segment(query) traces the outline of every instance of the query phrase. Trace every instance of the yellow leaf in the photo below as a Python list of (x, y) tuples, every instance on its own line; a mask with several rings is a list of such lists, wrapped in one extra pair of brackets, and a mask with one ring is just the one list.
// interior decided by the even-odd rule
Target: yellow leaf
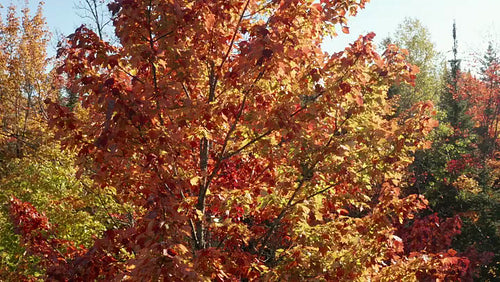
[(191, 185), (196, 186), (198, 185), (200, 181), (200, 177), (198, 176), (196, 176), (190, 179), (190, 181)]

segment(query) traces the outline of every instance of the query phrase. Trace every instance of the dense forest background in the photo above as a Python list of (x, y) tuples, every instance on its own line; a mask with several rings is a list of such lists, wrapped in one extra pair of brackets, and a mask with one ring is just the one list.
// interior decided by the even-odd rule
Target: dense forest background
[(11, 281), (165, 280), (170, 281), (369, 281), (497, 281), (500, 276), (500, 123), (500, 61), (493, 41), (487, 49), (466, 59), (477, 61), (477, 69), (462, 68), (456, 26), (450, 22), (450, 39), (455, 42), (451, 61), (436, 51), (424, 22), (408, 17), (390, 37), (375, 40), (373, 33), (361, 36), (343, 51), (329, 55), (320, 48), (323, 38), (349, 31), (347, 19), (368, 1), (237, 1), (188, 1), (86, 0), (79, 3), (83, 26), (67, 37), (61, 36), (56, 58), (46, 56), (51, 38), (40, 8), (35, 12), (10, 6), (1, 10), (5, 16), (0, 22), (0, 264), (0, 280)]

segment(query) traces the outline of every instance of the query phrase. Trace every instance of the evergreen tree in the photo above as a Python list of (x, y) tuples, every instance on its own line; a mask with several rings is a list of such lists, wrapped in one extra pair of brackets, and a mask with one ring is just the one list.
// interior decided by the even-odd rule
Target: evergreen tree
[(456, 31), (456, 25), (454, 22), (453, 27), (453, 38), (454, 42), (453, 51), (453, 59), (449, 60), (450, 66), (450, 71), (444, 74), (445, 78), (446, 86), (443, 88), (439, 104), (440, 108), (445, 115), (442, 121), (449, 123), (454, 128), (469, 128), (472, 126), (470, 118), (465, 113), (467, 109), (467, 102), (464, 100), (455, 99), (454, 96), (458, 90), (458, 82), (461, 71), (460, 67), (461, 59), (457, 58), (458, 50), (458, 43)]
[[(461, 234), (455, 238), (452, 246), (465, 254), (469, 254), (480, 273), (478, 281), (486, 281), (498, 276), (498, 265), (495, 265), (495, 260), (487, 260), (493, 253), (498, 254), (500, 242), (497, 231), (499, 210), (498, 196), (494, 188), (498, 165), (496, 160), (492, 161), (489, 155), (481, 152), (495, 152), (495, 137), (490, 139), (489, 128), (487, 118), (492, 119), (497, 117), (490, 108), (495, 108), (493, 95), (488, 96), (492, 100), (485, 102), (486, 106), (478, 107), (479, 101), (485, 101), (485, 97), (478, 98), (485, 91), (484, 87), (477, 87), (481, 84), (469, 73), (461, 73), (460, 68), (460, 60), (457, 56), (458, 47), (455, 23), (453, 29), (454, 46), (453, 51), (453, 59), (449, 61), (451, 67), (443, 72), (447, 84), (443, 86), (440, 104), (440, 126), (432, 132), (430, 138), (434, 144), (429, 150), (416, 152), (415, 160), (412, 166), (414, 173), (414, 181), (409, 191), (423, 193), (429, 201), (432, 211), (444, 218), (460, 217), (462, 227)], [(495, 65), (495, 57), (493, 48), (489, 48), (485, 55), (483, 77), (491, 77), (491, 74), (485, 75), (492, 70), (487, 64)], [(490, 92), (494, 90), (494, 79), (489, 79)], [(474, 115), (479, 115), (483, 119), (479, 122)], [(488, 84), (487, 80), (483, 81)]]
[(500, 103), (497, 102), (499, 83), (499, 64), (498, 57), (491, 41), (488, 46), (485, 54), (480, 61), (481, 65), (480, 70), (481, 79), (484, 84), (483, 90), (481, 94), (486, 100), (485, 107), (483, 110), (483, 122), (480, 122), (476, 128), (476, 132), (482, 139), (479, 145), (482, 154), (491, 156), (496, 150), (496, 141), (498, 134), (498, 117), (500, 113)]
[(487, 48), (486, 52), (482, 59), (480, 61), (481, 65), (480, 69), (483, 77), (483, 79), (488, 79), (488, 76), (485, 76), (485, 74), (490, 67), (494, 65), (499, 63), (499, 59), (496, 51), (493, 46), (493, 43), (490, 41)]

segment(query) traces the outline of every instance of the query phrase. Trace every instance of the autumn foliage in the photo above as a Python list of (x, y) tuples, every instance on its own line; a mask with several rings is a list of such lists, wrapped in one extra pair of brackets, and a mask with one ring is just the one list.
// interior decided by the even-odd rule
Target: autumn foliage
[(28, 9), (24, 9), (20, 18), (16, 15), (16, 9), (12, 6), (8, 8), (5, 23), (0, 19), (0, 126), (0, 155), (3, 160), (28, 154), (37, 148), (43, 140), (44, 136), (41, 120), (45, 118), (43, 101), (53, 95), (49, 83), (50, 75), (46, 71), (47, 64), (45, 47), (48, 41), (48, 36), (44, 26), (44, 21), (40, 8), (36, 15), (31, 17)]
[(34, 14), (26, 8), (19, 11), (13, 5), (0, 12), (6, 11), (6, 18), (0, 22), (0, 203), (0, 280), (7, 281), (34, 279), (41, 279), (49, 266), (62, 263), (60, 258), (69, 259), (66, 246), (93, 245), (93, 236), (100, 236), (105, 229), (123, 226), (122, 217), (113, 218), (110, 214), (125, 213), (126, 205), (117, 204), (113, 199), (111, 190), (91, 191), (91, 180), (85, 176), (76, 179), (74, 162), (75, 150), (62, 150), (59, 142), (53, 138), (53, 133), (48, 127), (46, 105), (43, 101), (48, 98), (59, 100), (58, 81), (49, 69), (50, 61), (47, 57), (46, 52), (49, 36), (42, 13), (41, 5)]
[[(449, 247), (451, 238), (459, 232), (459, 219), (446, 223), (442, 230), (432, 227), (440, 218), (416, 219), (414, 215), (428, 206), (422, 195), (404, 193), (408, 168), (416, 150), (430, 147), (424, 138), (437, 124), (431, 102), (421, 102), (395, 118), (395, 103), (386, 96), (389, 86), (398, 83), (412, 83), (418, 69), (405, 61), (406, 52), (392, 45), (381, 55), (374, 50), (373, 33), (362, 36), (342, 52), (327, 55), (320, 47), (325, 36), (336, 35), (337, 28), (348, 33), (346, 17), (355, 15), (368, 1), (256, 1), (154, 1), (116, 0), (109, 5), (119, 43), (115, 45), (102, 41), (94, 32), (82, 26), (59, 48), (57, 72), (69, 90), (81, 98), (82, 112), (74, 111), (55, 100), (47, 99), (49, 124), (65, 149), (77, 151), (78, 177), (91, 177), (94, 191), (116, 190), (116, 200), (135, 207), (130, 223), (107, 230), (90, 248), (76, 247), (71, 242), (58, 239), (47, 218), (31, 205), (13, 198), (10, 213), (28, 251), (39, 255), (47, 266), (45, 276), (49, 280), (88, 281), (96, 279), (115, 280), (219, 281), (278, 280), (345, 281), (361, 280), (394, 281), (424, 279), (459, 279), (467, 274), (469, 260)], [(446, 237), (440, 234), (446, 228)]]
[(491, 156), (496, 151), (498, 140), (499, 131), (500, 101), (500, 65), (496, 62), (494, 62), (486, 68), (483, 73), (484, 79), (479, 79), (469, 73), (465, 73), (461, 75), (458, 81), (458, 88), (454, 96), (457, 99), (467, 100), (469, 106), (467, 112), (471, 117), (475, 124), (474, 125), (479, 131), (484, 139), (483, 141), (488, 148), (486, 153)]

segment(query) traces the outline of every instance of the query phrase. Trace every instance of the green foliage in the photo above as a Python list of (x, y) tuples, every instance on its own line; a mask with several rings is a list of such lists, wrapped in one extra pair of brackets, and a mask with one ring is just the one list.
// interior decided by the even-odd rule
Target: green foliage
[(489, 42), (487, 49), (485, 53), (481, 59), (479, 60), (481, 64), (480, 70), (483, 75), (483, 79), (488, 80), (488, 76), (486, 75), (485, 75), (489, 68), (495, 64), (499, 64), (499, 58), (492, 42)]
[[(433, 146), (428, 150), (416, 152), (415, 160), (411, 167), (414, 173), (414, 181), (407, 192), (423, 194), (428, 199), (430, 209), (424, 213), (437, 212), (441, 218), (450, 218), (458, 214), (462, 219), (462, 231), (454, 240), (452, 246), (456, 250), (466, 253), (471, 251), (471, 245), (477, 253), (491, 252), (499, 254), (500, 239), (498, 231), (499, 211), (498, 191), (494, 191), (493, 183), (495, 178), (489, 166), (483, 166), (484, 160), (472, 156), (479, 156), (477, 145), (479, 138), (474, 134), (456, 136), (456, 130), (447, 123), (443, 123), (428, 136), (433, 142)], [(481, 279), (492, 278), (488, 272), (499, 272), (492, 263), (490, 266), (481, 266)]]
[[(453, 128), (460, 129), (464, 129), (468, 130), (473, 127), (473, 123), (471, 117), (467, 113), (469, 105), (469, 101), (462, 99), (456, 99), (454, 96), (458, 89), (457, 82), (459, 74), (452, 71), (456, 68), (452, 67), (450, 72), (446, 68), (443, 73), (444, 80), (445, 82), (440, 90), (441, 94), (439, 102), (439, 107), (443, 115), (441, 120), (450, 124)], [(459, 135), (457, 138), (461, 138)]]
[(30, 202), (51, 219), (51, 223), (55, 225), (60, 238), (73, 241), (86, 246), (90, 246), (95, 238), (100, 236), (105, 229), (118, 227), (124, 224), (119, 218), (118, 214), (124, 214), (127, 210), (114, 201), (112, 190), (107, 190), (107, 194), (101, 191), (94, 191), (90, 181), (84, 177), (79, 179), (75, 178), (76, 170), (73, 160), (75, 155), (70, 151), (61, 151), (60, 147), (53, 143), (39, 148), (36, 156), (27, 157), (19, 159), (12, 159), (8, 162), (4, 162), (0, 168), (0, 201), (3, 205), (0, 211), (0, 264), (5, 265), (11, 269), (17, 269), (23, 265), (31, 265), (31, 269), (27, 269), (27, 273), (36, 276), (36, 266), (37, 260), (31, 257), (25, 257), (25, 251), (9, 219), (7, 203), (11, 196)]
[[(492, 102), (485, 102), (486, 106), (482, 105), (483, 101), (488, 101), (488, 97), (482, 97), (485, 88), (469, 74), (460, 73), (459, 66), (460, 60), (455, 57), (451, 62), (450, 71), (445, 68), (443, 76), (447, 83), (441, 88), (440, 110), (439, 118), (441, 123), (428, 137), (434, 143), (429, 150), (417, 152), (411, 168), (414, 173), (414, 181), (409, 191), (424, 194), (429, 201), (430, 211), (436, 212), (442, 217), (450, 218), (459, 214), (462, 221), (462, 232), (454, 239), (452, 247), (470, 257), (480, 271), (479, 281), (491, 281), (498, 277), (500, 269), (496, 263), (499, 259), (500, 249), (500, 231), (499, 227), (500, 217), (500, 196), (498, 186), (499, 173), (498, 169), (499, 165), (497, 158), (491, 158), (495, 151), (494, 145), (496, 138), (489, 138), (489, 129), (479, 126), (483, 120), (493, 120), (494, 115), (487, 113)], [(485, 61), (494, 64), (494, 53), (490, 46), (485, 57)], [(488, 253), (495, 255), (487, 266)], [(488, 88), (497, 87), (490, 81)], [(486, 116), (490, 119), (478, 119)]]
[(34, 258), (25, 249), (22, 242), (9, 217), (8, 204), (10, 198), (14, 196), (32, 204), (49, 217), (60, 237), (87, 246), (91, 245), (96, 236), (100, 236), (104, 230), (121, 226), (125, 223), (118, 219), (127, 210), (115, 201), (113, 188), (105, 192), (95, 189), (87, 176), (76, 177), (75, 153), (70, 150), (61, 151), (60, 144), (52, 140), (54, 136), (47, 128), (44, 99), (55, 96), (57, 82), (47, 69), (46, 47), (49, 37), (40, 4), (37, 11), (33, 16), (26, 7), (19, 12), (13, 5), (7, 8), (5, 21), (0, 19), (0, 205), (0, 280), (16, 280), (23, 276), (38, 277), (43, 273), (37, 266), (39, 259)]
[(396, 84), (391, 87), (388, 94), (394, 96), (400, 95), (399, 106), (399, 112), (408, 109), (417, 102), (426, 100), (437, 101), (439, 95), (438, 91), (441, 84), (439, 76), (439, 61), (440, 57), (438, 53), (435, 49), (435, 45), (431, 40), (430, 31), (417, 19), (407, 18), (398, 26), (393, 39), (389, 38), (384, 40), (384, 44), (391, 43), (395, 44), (402, 48), (407, 49), (409, 53), (407, 58), (410, 63), (416, 65), (420, 70), (416, 77), (414, 86), (404, 84)]

